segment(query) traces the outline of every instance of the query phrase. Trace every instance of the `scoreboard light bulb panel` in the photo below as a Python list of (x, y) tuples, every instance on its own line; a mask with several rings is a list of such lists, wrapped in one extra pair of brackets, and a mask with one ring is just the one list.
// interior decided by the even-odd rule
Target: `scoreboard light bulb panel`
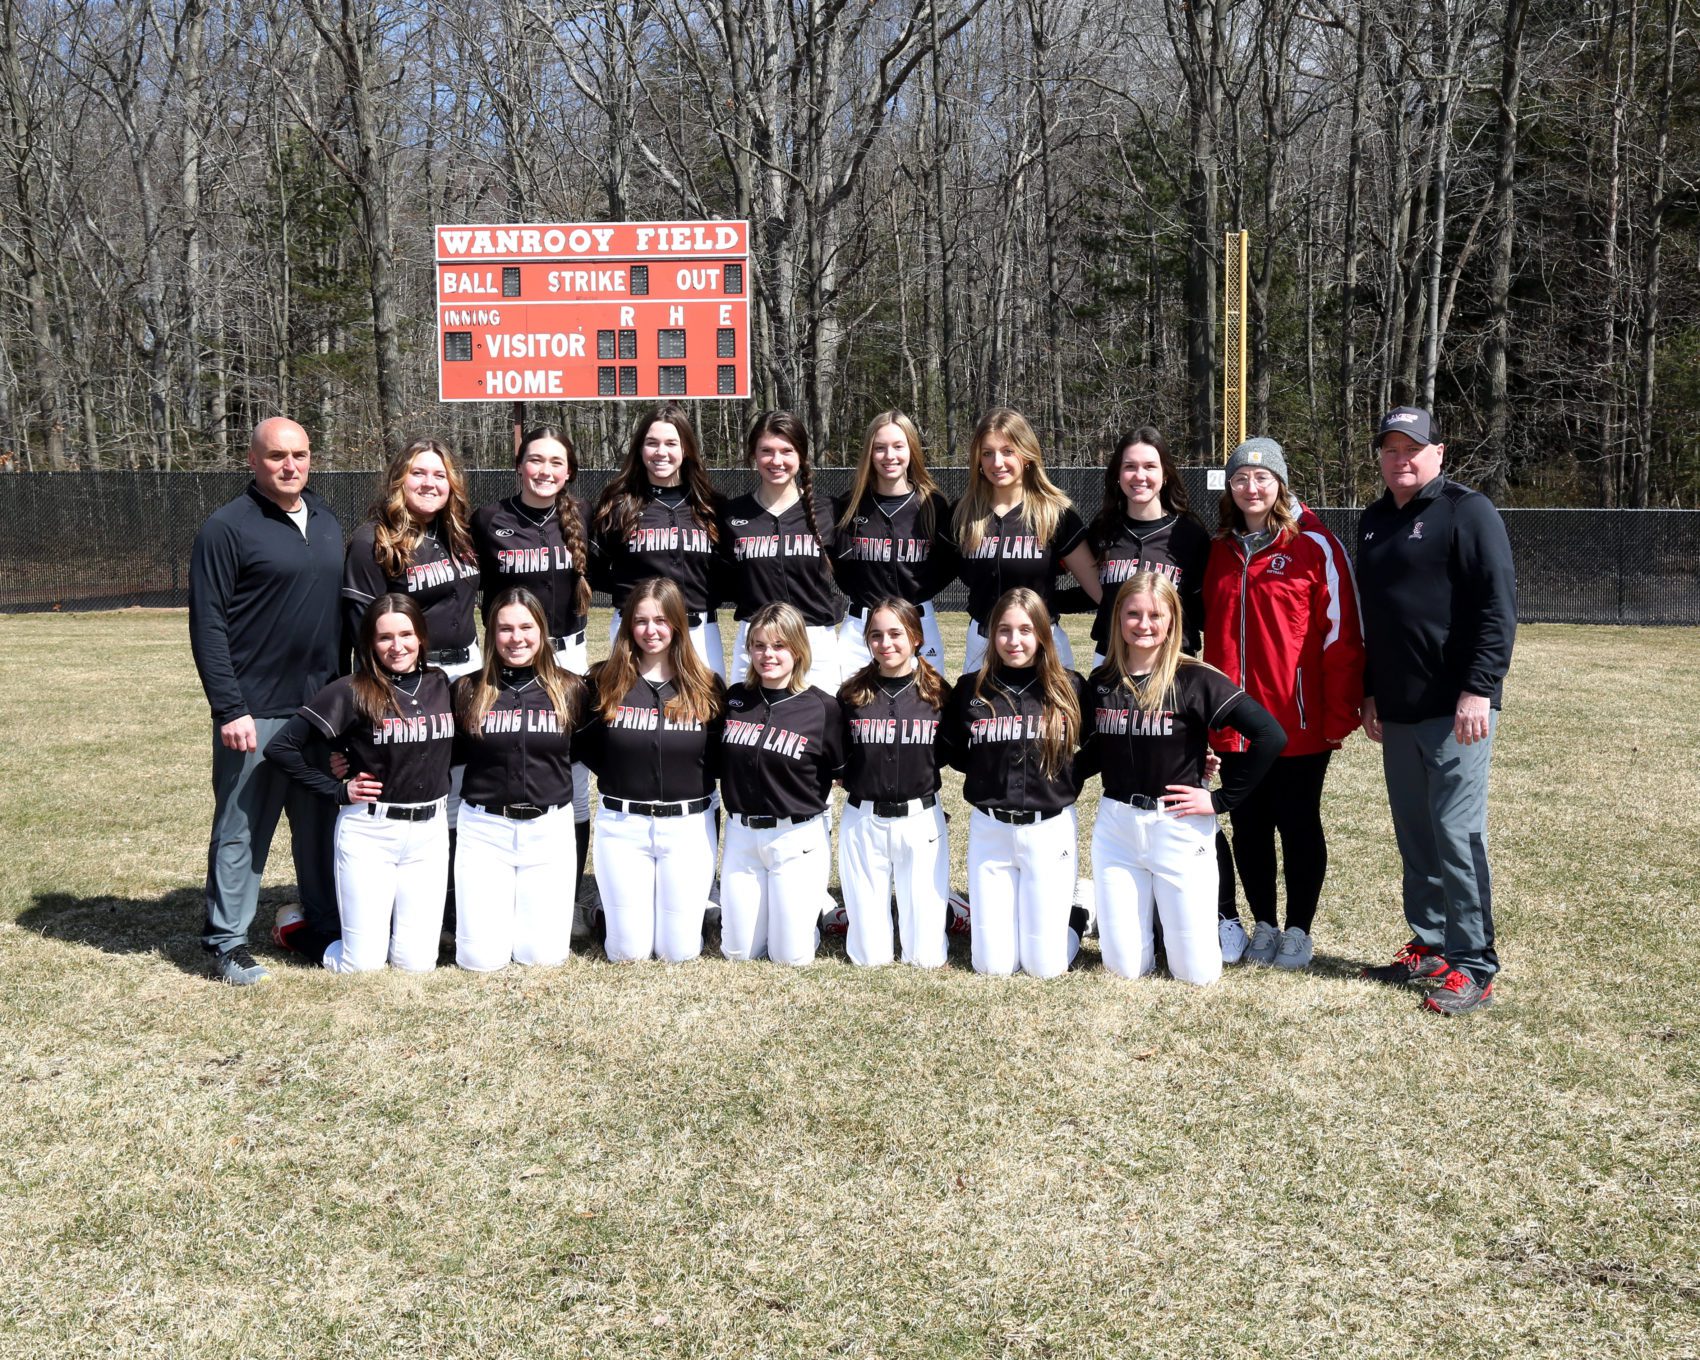
[(443, 401), (745, 398), (750, 395), (747, 223), (702, 222), (448, 227), (436, 228), (440, 395)]

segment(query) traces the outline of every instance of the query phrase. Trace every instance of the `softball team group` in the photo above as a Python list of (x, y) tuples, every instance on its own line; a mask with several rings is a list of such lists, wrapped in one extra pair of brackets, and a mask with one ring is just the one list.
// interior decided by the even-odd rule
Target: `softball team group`
[[(968, 914), (975, 970), (1051, 977), (1067, 969), (1094, 914), (1106, 966), (1128, 978), (1154, 971), (1160, 949), (1174, 978), (1206, 985), (1237, 961), (1303, 968), (1327, 860), (1319, 807), (1329, 755), (1358, 724), (1363, 656), (1350, 572), (1339, 544), (1289, 493), (1281, 446), (1259, 438), (1233, 451), (1216, 535), (1194, 518), (1161, 437), (1148, 427), (1123, 438), (1108, 460), (1103, 504), (1089, 526), (1049, 477), (1029, 422), (1008, 408), (987, 413), (971, 437), (966, 494), (952, 507), (931, 480), (913, 422), (889, 411), (870, 424), (851, 493), (834, 504), (813, 492), (807, 431), (790, 412), (764, 412), (746, 435), (756, 489), (729, 502), (715, 494), (685, 409), (666, 404), (638, 420), (621, 469), (592, 507), (572, 497), (573, 443), (560, 428), (533, 429), (518, 446), (514, 494), (472, 513), (456, 458), (440, 443), (418, 440), (391, 462), (379, 500), (349, 545), (342, 586), (351, 670), (310, 699), (264, 749), (298, 783), (339, 803), (334, 865), (342, 936), (322, 956), (333, 971), (434, 967), (448, 899), (460, 967), (558, 963), (568, 957), (576, 882), (592, 850), (610, 960), (686, 960), (702, 952), (706, 913), (718, 902), (723, 955), (803, 965), (814, 957), (828, 897), (834, 784), (844, 787), (836, 860), (853, 962), (943, 965), (953, 909), (941, 770), (960, 769), (968, 814)], [(948, 682), (934, 599), (954, 579), (967, 587), (969, 626), (964, 672)], [(1077, 796), (1091, 776), (1103, 785), (1091, 843), (1095, 913), (1077, 901)], [(608, 660), (587, 668), (585, 632), (592, 585), (616, 602)], [(1094, 664), (1083, 679), (1055, 615), (1068, 607), (1093, 611)], [(1235, 859), (1255, 921), (1250, 937), (1240, 924), (1233, 889)], [(737, 642), (725, 658), (715, 609), (733, 608)], [(1285, 860), (1286, 927), (1276, 912), (1276, 834)], [(299, 920), (285, 914), (273, 935), (287, 946)], [(1222, 812), (1233, 820), (1233, 850), (1217, 828)]]

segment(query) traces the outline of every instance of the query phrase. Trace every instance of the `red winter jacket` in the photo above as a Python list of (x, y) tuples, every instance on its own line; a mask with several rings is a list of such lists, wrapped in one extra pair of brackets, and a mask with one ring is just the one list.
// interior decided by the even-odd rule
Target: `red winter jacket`
[[(1262, 548), (1247, 562), (1239, 543), (1231, 537), (1214, 539), (1204, 581), (1204, 660), (1226, 672), (1279, 721), (1289, 736), (1283, 756), (1315, 754), (1339, 746), (1360, 724), (1364, 655), (1361, 628), (1349, 563), (1327, 545), (1332, 539), (1317, 521), (1317, 533), (1309, 529)], [(1245, 738), (1229, 728), (1211, 733), (1211, 745), (1220, 752), (1246, 750)]]

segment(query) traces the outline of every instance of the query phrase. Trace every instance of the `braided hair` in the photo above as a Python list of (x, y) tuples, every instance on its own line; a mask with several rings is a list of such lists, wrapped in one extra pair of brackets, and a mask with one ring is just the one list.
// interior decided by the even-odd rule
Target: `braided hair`
[(570, 493), (569, 487), (576, 478), (578, 467), (575, 450), (570, 436), (564, 428), (545, 424), (525, 432), (515, 454), (514, 464), (517, 469), (523, 462), (530, 445), (545, 440), (552, 440), (561, 444), (566, 453), (567, 477), (555, 500), (556, 513), (564, 543), (568, 549), (579, 578), (573, 601), (574, 610), (580, 614), (588, 613), (591, 603), (591, 589), (589, 581), (589, 560), (582, 505)]
[(788, 410), (770, 410), (759, 413), (746, 435), (746, 459), (753, 466), (758, 445), (764, 437), (773, 436), (790, 444), (799, 455), (796, 479), (806, 525), (820, 549), (820, 561), (829, 580), (834, 576), (829, 546), (820, 529), (812, 488), (812, 473), (808, 455), (809, 437), (801, 419)]

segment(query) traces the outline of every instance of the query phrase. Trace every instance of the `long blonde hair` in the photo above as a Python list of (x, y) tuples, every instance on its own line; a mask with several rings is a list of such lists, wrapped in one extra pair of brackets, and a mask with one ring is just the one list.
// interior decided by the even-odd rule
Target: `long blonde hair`
[(867, 427), (854, 483), (838, 525), (839, 529), (849, 529), (874, 479), (872, 457), (874, 441), (879, 430), (888, 425), (896, 426), (903, 435), (910, 452), (910, 462), (906, 477), (920, 504), (917, 528), (922, 537), (930, 539), (935, 529), (932, 500), (939, 488), (927, 469), (919, 431), (909, 416), (900, 410), (892, 409), (876, 415)]
[(754, 689), (762, 686), (754, 667), (753, 642), (758, 631), (776, 632), (794, 656), (794, 666), (787, 688), (791, 694), (799, 693), (808, 687), (807, 675), (813, 662), (806, 623), (801, 613), (789, 603), (773, 603), (760, 608), (749, 619), (745, 632), (746, 643), (750, 651), (750, 663), (743, 682)]
[(1069, 497), (1046, 475), (1038, 439), (1024, 415), (1012, 408), (998, 407), (987, 412), (977, 424), (968, 449), (968, 488), (956, 507), (953, 517), (954, 534), (963, 556), (972, 555), (979, 547), (992, 516), (992, 491), (981, 469), (982, 446), (990, 434), (1003, 434), (1023, 459), (1023, 509), (1034, 535), (1044, 544), (1053, 538), (1064, 511), (1073, 505)]
[[(1042, 697), (1041, 733), (1041, 765), (1047, 777), (1056, 778), (1079, 739), (1081, 728), (1079, 700), (1055, 649), (1050, 615), (1041, 596), (1027, 587), (1016, 587), (998, 598), (989, 615), (988, 636), (993, 639), (984, 665), (976, 676), (974, 695), (995, 712), (995, 698), (985, 693), (989, 678), (994, 677), (996, 653), (995, 640), (997, 626), (1006, 613), (1017, 608), (1026, 613), (1033, 624), (1038, 651), (1036, 666)], [(996, 689), (1009, 693), (1000, 683)]]
[[(1177, 590), (1168, 578), (1156, 572), (1142, 571), (1127, 579), (1117, 591), (1112, 607), (1109, 646), (1104, 668), (1129, 690), (1141, 712), (1152, 714), (1173, 706), (1172, 686), (1181, 666), (1206, 664), (1182, 652), (1182, 606)], [(1130, 671), (1130, 647), (1122, 633), (1121, 618), (1128, 601), (1138, 594), (1148, 594), (1168, 615), (1169, 628), (1154, 666), (1141, 685)]]
[(471, 739), (482, 739), (485, 718), (499, 692), (499, 673), (503, 666), (494, 641), (499, 611), (512, 605), (525, 608), (539, 629), (539, 647), (531, 663), (540, 686), (548, 696), (562, 730), (570, 733), (585, 708), (586, 692), (583, 680), (557, 663), (550, 641), (547, 617), (539, 599), (525, 587), (509, 587), (494, 597), (487, 615), (483, 668), (456, 681), (456, 713), (461, 730)]
[(590, 672), (597, 707), (605, 722), (613, 722), (641, 667), (635, 638), (633, 618), (638, 605), (650, 601), (659, 605), (672, 633), (665, 658), (672, 671), (675, 694), (665, 704), (664, 713), (669, 721), (678, 724), (710, 722), (724, 713), (724, 694), (717, 677), (702, 662), (690, 640), (690, 629), (684, 598), (677, 584), (669, 578), (651, 577), (635, 584), (621, 607), (621, 625), (612, 644), (609, 657)]
[[(920, 653), (925, 640), (919, 612), (909, 601), (887, 596), (875, 602), (867, 611), (864, 638), (872, 628), (875, 615), (882, 611), (892, 613), (902, 625), (916, 654), (914, 679), (918, 696), (930, 707), (941, 710), (948, 699), (950, 687), (941, 675)], [(842, 684), (838, 696), (855, 709), (874, 701), (879, 692), (878, 682), (882, 673), (878, 661), (871, 661)]]
[(374, 559), (389, 579), (403, 579), (413, 552), (425, 536), (425, 526), (416, 521), (405, 505), (404, 482), (414, 460), (425, 452), (437, 455), (443, 463), (450, 488), (447, 503), (434, 520), (443, 527), (442, 541), (450, 557), (471, 563), (477, 560), (469, 528), (471, 513), (464, 477), (452, 452), (442, 442), (422, 437), (411, 442), (392, 459), (386, 468), (378, 497), (368, 512), (374, 524)]

